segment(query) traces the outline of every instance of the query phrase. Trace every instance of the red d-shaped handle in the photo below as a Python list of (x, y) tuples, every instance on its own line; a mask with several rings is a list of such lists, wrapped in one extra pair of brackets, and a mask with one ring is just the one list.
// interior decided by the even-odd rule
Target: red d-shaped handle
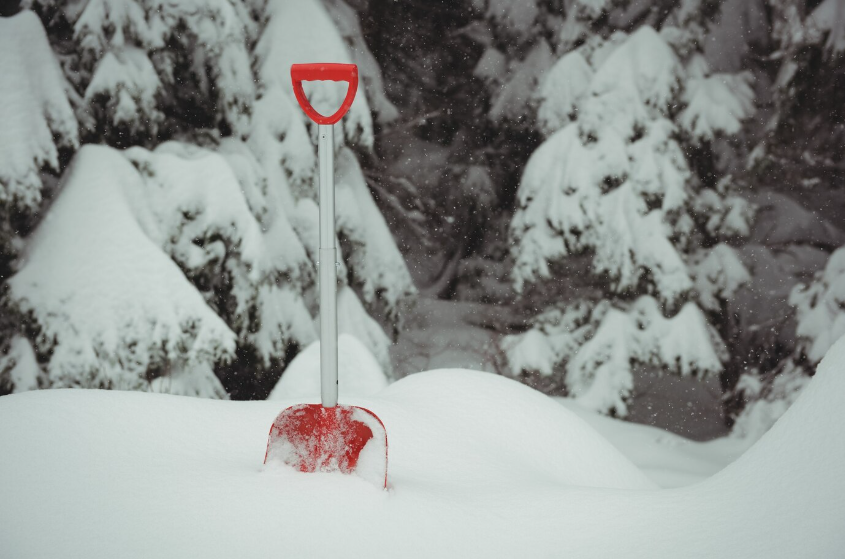
[[(316, 63), (314, 64), (292, 64), (291, 69), (291, 75), (294, 93), (299, 104), (309, 118), (318, 124), (329, 125), (334, 124), (340, 120), (350, 108), (356, 94), (358, 86), (358, 69), (356, 64), (326, 63)], [(325, 116), (316, 111), (311, 105), (304, 92), (302, 86), (302, 81), (319, 81), (317, 80), (338, 81), (344, 81), (348, 83), (348, 89), (344, 100), (337, 112), (330, 116)]]

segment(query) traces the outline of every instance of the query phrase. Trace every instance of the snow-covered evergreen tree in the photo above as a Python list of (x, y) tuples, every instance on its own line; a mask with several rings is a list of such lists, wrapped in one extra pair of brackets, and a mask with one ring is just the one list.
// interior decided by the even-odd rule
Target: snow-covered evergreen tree
[[(566, 53), (554, 64), (537, 92), (537, 124), (547, 138), (528, 161), (518, 192), (518, 208), (511, 224), (514, 264), (513, 276), (517, 289), (553, 278), (554, 268), (570, 256), (589, 254), (593, 273), (602, 286), (601, 302), (578, 303), (575, 323), (567, 309), (557, 318), (542, 314), (535, 328), (552, 343), (548, 361), (535, 371), (548, 374), (561, 369), (567, 391), (587, 407), (624, 416), (633, 384), (632, 367), (649, 366), (677, 374), (702, 376), (719, 372), (726, 357), (724, 345), (699, 304), (696, 286), (706, 306), (744, 281), (742, 265), (725, 267), (721, 276), (713, 270), (723, 263), (738, 264), (729, 247), (720, 244), (713, 255), (700, 249), (747, 232), (750, 209), (741, 199), (729, 197), (725, 183), (703, 190), (687, 156), (688, 147), (707, 143), (717, 135), (733, 134), (755, 109), (748, 76), (712, 73), (700, 52), (698, 26), (686, 19), (683, 5), (659, 29), (644, 24), (631, 33), (617, 31), (606, 37), (582, 35), (587, 27), (573, 24), (606, 15), (601, 3), (580, 3), (564, 32), (577, 35), (581, 46)], [(522, 341), (539, 339), (534, 331), (504, 340), (514, 373), (529, 370), (520, 360)], [(707, 202), (721, 210), (702, 216), (695, 211)], [(700, 261), (705, 264), (695, 275), (693, 266)], [(561, 345), (559, 336), (572, 338)]]
[[(30, 237), (3, 294), (4, 307), (23, 319), (5, 347), (0, 370), (0, 390), (7, 392), (36, 387), (75, 386), (151, 390), (212, 397), (260, 397), (268, 394), (286, 362), (318, 336), (314, 322), (317, 229), (315, 137), (293, 98), (289, 74), (290, 63), (323, 60), (350, 62), (349, 50), (320, 0), (202, 0), (165, 4), (144, 0), (94, 0), (84, 3), (32, 0), (29, 4), (43, 19), (61, 57), (77, 119), (64, 96), (39, 101), (56, 138), (76, 148), (76, 135), (61, 135), (70, 125), (46, 112), (64, 98), (64, 120), (81, 126), (83, 141), (103, 141), (123, 149), (83, 145), (66, 169), (59, 194), (42, 223)], [(372, 145), (372, 124), (366, 92), (378, 84), (361, 89), (338, 137), (339, 234), (344, 260), (339, 281), (358, 290), (343, 288), (343, 330), (359, 337), (387, 371), (387, 337), (367, 312), (380, 313), (395, 324), (400, 303), (414, 292), (410, 276), (365, 183), (356, 155), (344, 143), (364, 154)], [(14, 18), (27, 20), (43, 38), (41, 72), (54, 69), (49, 95), (61, 94), (64, 82), (37, 17), (27, 12)], [(315, 106), (339, 105), (343, 92), (325, 87), (311, 90)], [(30, 176), (56, 156), (54, 148), (32, 156)], [(21, 158), (0, 162), (0, 174), (20, 168)], [(307, 30), (296, 22), (311, 21)], [(62, 30), (73, 28), (71, 40)]]

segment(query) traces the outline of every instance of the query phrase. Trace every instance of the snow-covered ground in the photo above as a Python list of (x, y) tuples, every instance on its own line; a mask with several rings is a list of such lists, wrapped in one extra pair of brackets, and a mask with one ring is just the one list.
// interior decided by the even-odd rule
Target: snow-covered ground
[(568, 399), (558, 398), (559, 402), (584, 420), (609, 441), (661, 488), (669, 488), (690, 485), (708, 478), (738, 458), (751, 444), (753, 440), (735, 437), (725, 437), (706, 442), (697, 442), (655, 427), (611, 418), (585, 409)]
[[(845, 407), (845, 340), (832, 348), (806, 391), (768, 434), (733, 463), (703, 482), (676, 489), (658, 489), (652, 481), (692, 481), (720, 468), (715, 447), (688, 443), (650, 428), (625, 425), (573, 411), (527, 387), (495, 375), (461, 370), (440, 370), (409, 376), (368, 397), (355, 397), (353, 402), (375, 411), (386, 424), (390, 442), (390, 490), (384, 491), (354, 476), (300, 473), (280, 465), (262, 466), (268, 429), (277, 412), (296, 401), (224, 402), (156, 394), (107, 391), (59, 390), (33, 392), (0, 398), (0, 503), (0, 539), (5, 557), (332, 557), (556, 557), (693, 558), (697, 557), (838, 558), (845, 550)], [(687, 478), (659, 475), (663, 463)]]

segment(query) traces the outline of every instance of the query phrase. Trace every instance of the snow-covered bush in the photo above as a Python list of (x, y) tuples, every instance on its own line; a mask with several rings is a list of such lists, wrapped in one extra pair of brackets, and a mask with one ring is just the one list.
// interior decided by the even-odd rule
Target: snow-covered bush
[[(593, 307), (582, 328), (589, 329), (568, 352), (547, 352), (554, 359), (540, 370), (550, 373), (556, 364), (562, 364), (566, 390), (592, 409), (624, 415), (633, 384), (632, 367), (638, 363), (682, 375), (718, 374), (726, 357), (724, 345), (698, 304), (697, 288), (704, 307), (714, 309), (717, 299), (729, 296), (747, 277), (730, 248), (720, 244), (711, 251), (699, 249), (704, 243), (747, 233), (750, 210), (740, 202), (733, 203), (718, 189), (708, 189), (711, 205), (725, 206), (725, 211), (698, 217), (700, 184), (687, 159), (687, 145), (712, 140), (716, 134), (732, 134), (753, 111), (752, 93), (745, 77), (713, 75), (696, 49), (694, 32), (666, 25), (660, 32), (645, 24), (629, 35), (617, 31), (607, 41), (594, 37), (556, 62), (538, 93), (538, 126), (548, 138), (530, 157), (517, 194), (518, 204), (511, 226), (514, 283), (518, 289), (552, 279), (555, 267), (573, 255), (588, 254), (592, 260), (592, 271), (603, 287), (603, 302)], [(536, 332), (508, 341), (514, 373), (522, 367), (512, 359), (520, 354), (520, 339), (537, 344)]]
[[(0, 64), (34, 89), (0, 87), (0, 107), (13, 106), (21, 94), (29, 111), (19, 137), (36, 141), (0, 141), (33, 148), (8, 160), (0, 157), (0, 179), (17, 172), (12, 188), (25, 178), (28, 199), (38, 205), (38, 170), (48, 164), (60, 170), (56, 147), (76, 148), (76, 119), (81, 123), (83, 141), (103, 141), (126, 150), (83, 145), (65, 171), (58, 196), (29, 240), (3, 291), (3, 308), (21, 318), (0, 345), (0, 392), (37, 387), (80, 386), (150, 390), (213, 397), (263, 397), (269, 392), (288, 360), (315, 339), (317, 235), (316, 131), (294, 101), (289, 74), (290, 63), (320, 60), (351, 62), (348, 46), (320, 0), (201, 0), (164, 4), (143, 0), (93, 0), (84, 3), (32, 0), (28, 4), (43, 18), (47, 35), (31, 11), (0, 23), (4, 27), (23, 20), (32, 52), (0, 53)], [(378, 84), (364, 84), (338, 135), (338, 232), (344, 257), (340, 267), (342, 330), (356, 335), (387, 371), (389, 339), (368, 313), (378, 313), (397, 325), (399, 304), (414, 292), (410, 276), (367, 186), (355, 154), (344, 143), (363, 153), (372, 147), (373, 133), (367, 91), (376, 91)], [(315, 106), (339, 105), (344, 92), (327, 86), (310, 90)], [(343, 11), (347, 37), (355, 38), (354, 11)], [(47, 42), (48, 35), (61, 54), (61, 69)]]
[[(150, 205), (160, 201), (144, 192), (147, 186), (138, 170), (120, 152), (103, 146), (83, 146), (67, 175), (62, 193), (53, 205), (47, 218), (29, 240), (21, 269), (10, 281), (10, 299), (23, 313), (32, 316), (39, 329), (33, 344), (39, 356), (49, 356), (45, 364), (47, 386), (145, 389), (153, 378), (179, 370), (208, 371), (219, 361), (233, 357), (236, 337), (162, 249), (172, 234), (154, 215)], [(213, 376), (214, 381), (205, 395), (211, 395), (221, 387)], [(182, 215), (183, 209), (172, 208), (173, 217)]]
[(757, 438), (767, 431), (795, 400), (815, 372), (816, 367), (834, 343), (845, 335), (845, 248), (840, 248), (832, 254), (825, 268), (808, 284), (799, 284), (792, 291), (789, 303), (795, 307), (797, 322), (796, 332), (797, 344), (794, 354), (781, 363), (776, 370), (759, 375), (757, 371), (750, 371), (741, 377), (735, 391), (747, 404), (735, 420), (734, 433), (743, 436)]

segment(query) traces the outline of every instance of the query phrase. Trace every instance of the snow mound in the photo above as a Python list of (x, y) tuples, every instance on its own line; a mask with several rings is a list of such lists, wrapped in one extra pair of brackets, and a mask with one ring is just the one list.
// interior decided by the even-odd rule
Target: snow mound
[[(368, 396), (378, 392), (387, 386), (387, 380), (383, 371), (373, 355), (361, 341), (349, 334), (340, 334), (338, 341), (338, 371), (339, 393), (342, 404), (350, 396)], [(268, 397), (268, 400), (293, 399), (310, 402), (317, 402), (320, 398), (320, 341), (312, 343), (296, 356), (286, 369), (281, 378)]]
[[(381, 491), (357, 477), (334, 474), (304, 474), (288, 468), (262, 469), (268, 429), (281, 407), (297, 402), (222, 402), (137, 393), (93, 391), (44, 391), (0, 397), (0, 447), (5, 451), (0, 466), (0, 538), (8, 555), (20, 558), (54, 556), (186, 557), (264, 557), (268, 549), (285, 556), (379, 558), (552, 556), (639, 559), (709, 558), (722, 556), (791, 559), (795, 557), (837, 558), (845, 547), (845, 480), (840, 471), (845, 459), (845, 340), (835, 344), (802, 396), (766, 435), (736, 462), (701, 484), (675, 490), (656, 490), (630, 462), (573, 413), (535, 391), (498, 376), (461, 370), (441, 370), (409, 376), (374, 396), (353, 401), (375, 412), (386, 425), (390, 447), (390, 491)], [(332, 526), (331, 537), (325, 537), (324, 526)]]

